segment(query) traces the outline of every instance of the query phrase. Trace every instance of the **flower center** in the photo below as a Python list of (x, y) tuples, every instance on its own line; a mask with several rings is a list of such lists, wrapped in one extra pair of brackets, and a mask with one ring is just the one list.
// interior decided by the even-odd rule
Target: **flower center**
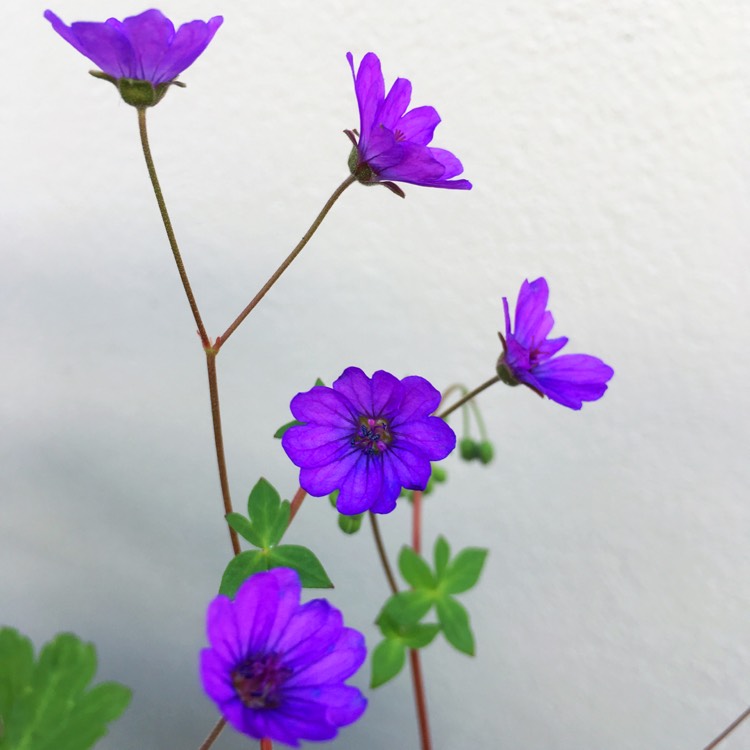
[(391, 442), (392, 437), (388, 429), (388, 421), (382, 418), (377, 419), (365, 416), (359, 417), (359, 429), (351, 439), (352, 446), (360, 449), (367, 455), (373, 455), (383, 453)]
[(397, 142), (405, 140), (405, 136), (403, 132), (397, 129), (394, 132), (394, 138)]
[(231, 673), (232, 684), (237, 694), (244, 705), (251, 709), (276, 708), (282, 703), (282, 686), (292, 674), (292, 670), (282, 665), (280, 655), (273, 653), (252, 656), (239, 664)]

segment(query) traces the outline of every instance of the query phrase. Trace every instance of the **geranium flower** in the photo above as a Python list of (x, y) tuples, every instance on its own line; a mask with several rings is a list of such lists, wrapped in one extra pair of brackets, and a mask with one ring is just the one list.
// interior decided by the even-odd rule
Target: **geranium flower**
[(336, 737), (339, 728), (357, 720), (366, 708), (367, 701), (357, 688), (343, 683), (355, 673), (367, 656), (363, 634), (343, 625), (341, 613), (323, 598), (300, 604), (301, 587), (297, 573), (285, 567), (252, 575), (239, 589), (234, 600), (219, 594), (208, 607), (207, 630), (210, 647), (201, 651), (200, 668), (205, 693), (217, 704), (222, 715), (235, 729), (256, 739), (266, 738), (297, 747), (300, 740), (322, 741)]
[(422, 106), (406, 112), (411, 96), (411, 84), (408, 79), (397, 78), (386, 97), (380, 59), (372, 51), (364, 56), (355, 75), (352, 53), (346, 53), (353, 75), (360, 116), (360, 132), (345, 131), (355, 146), (350, 162), (351, 173), (361, 182), (367, 184), (383, 184), (403, 197), (403, 192), (391, 180), (431, 187), (458, 189), (471, 189), (471, 183), (464, 179), (452, 180), (463, 172), (462, 164), (450, 151), (428, 147), (440, 118), (435, 109), (429, 106)]
[(440, 393), (424, 378), (412, 376), (400, 380), (385, 371), (378, 371), (370, 378), (359, 368), (349, 366), (331, 387), (316, 386), (307, 392), (298, 394), (291, 400), (291, 411), (295, 418), (305, 423), (288, 429), (283, 436), (282, 445), (288, 456), (300, 469), (300, 486), (313, 496), (323, 496), (339, 489), (337, 508), (341, 514), (354, 515), (369, 509), (379, 514), (393, 511), (402, 488), (424, 491), (431, 473), (430, 462), (445, 458), (455, 447), (456, 439), (452, 429), (441, 419), (431, 415), (440, 403)]
[(553, 315), (546, 309), (550, 290), (544, 277), (531, 282), (525, 280), (520, 289), (515, 313), (515, 331), (511, 332), (510, 316), (507, 298), (503, 298), (505, 321), (505, 336), (499, 334), (503, 347), (503, 352), (498, 361), (497, 370), (501, 379), (509, 385), (525, 384), (536, 392), (572, 409), (579, 410), (583, 401), (595, 401), (602, 397), (607, 388), (606, 384), (613, 376), (614, 370), (598, 358), (584, 354), (568, 354), (557, 357), (553, 356), (567, 344), (568, 337), (551, 339), (547, 338), (554, 324)]
[[(117, 84), (120, 90), (130, 88), (120, 82), (146, 82), (162, 95), (155, 101), (143, 105), (155, 104), (178, 75), (190, 66), (206, 48), (223, 22), (222, 16), (215, 16), (207, 22), (197, 20), (184, 24), (175, 32), (173, 23), (158, 10), (149, 10), (121, 21), (111, 18), (104, 22), (76, 22), (67, 27), (52, 11), (48, 10), (43, 14), (58, 33), (76, 49), (99, 67), (102, 73), (97, 75)], [(138, 107), (141, 102), (132, 102), (125, 100)]]

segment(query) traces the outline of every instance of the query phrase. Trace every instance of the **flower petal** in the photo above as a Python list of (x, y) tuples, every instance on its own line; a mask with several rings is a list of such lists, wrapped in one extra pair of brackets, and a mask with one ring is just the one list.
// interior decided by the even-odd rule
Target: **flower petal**
[(404, 78), (397, 78), (391, 88), (387, 95), (375, 114), (374, 123), (375, 126), (382, 125), (392, 131), (396, 131), (396, 126), (401, 117), (405, 113), (410, 101), (412, 88), (410, 81)]
[(350, 404), (357, 416), (367, 415), (374, 416), (371, 379), (358, 367), (348, 367), (333, 384), (333, 390), (345, 398)]
[(206, 648), (200, 652), (200, 673), (205, 692), (213, 700), (218, 703), (228, 702), (237, 698), (236, 692), (231, 682), (231, 672), (236, 663), (229, 663), (220, 656), (216, 649)]
[(77, 50), (89, 59), (105, 73), (116, 78), (125, 77), (132, 77), (135, 70), (135, 55), (129, 41), (118, 27), (108, 23), (86, 22), (77, 22), (68, 27), (51, 11), (47, 10), (44, 15), (56, 31)]
[(239, 589), (234, 599), (234, 613), (236, 620), (241, 652), (244, 656), (263, 651), (269, 637), (270, 632), (276, 618), (280, 600), (279, 582), (276, 577), (267, 573), (257, 573), (245, 581)]
[(171, 81), (191, 65), (201, 55), (213, 38), (216, 32), (223, 22), (223, 16), (214, 16), (207, 22), (196, 20), (182, 25), (178, 30), (171, 44), (162, 59), (158, 67), (155, 83)]
[(402, 487), (409, 489), (424, 490), (431, 474), (431, 465), (426, 455), (419, 447), (409, 443), (399, 443), (391, 446), (388, 452), (388, 458)]
[(390, 373), (382, 370), (379, 370), (374, 373), (371, 381), (372, 407), (371, 416), (376, 417), (387, 417), (393, 413), (398, 409), (403, 398), (404, 388), (401, 381)]
[(456, 437), (451, 427), (442, 418), (431, 416), (424, 419), (410, 421), (400, 426), (396, 433), (398, 441), (397, 445), (401, 446), (405, 441), (417, 447), (431, 461), (441, 460), (451, 453), (456, 445)]
[(433, 137), (435, 129), (441, 120), (436, 110), (430, 106), (422, 106), (411, 110), (404, 115), (399, 121), (394, 129), (398, 129), (403, 135), (405, 140), (416, 144), (425, 146), (430, 143)]
[(368, 509), (380, 496), (383, 480), (383, 457), (375, 455), (370, 456), (360, 451), (360, 458), (341, 484), (336, 505), (338, 512), (347, 515), (355, 515)]
[(243, 655), (241, 644), (241, 639), (236, 626), (233, 604), (227, 596), (219, 595), (209, 605), (207, 616), (207, 636), (210, 644), (220, 657), (227, 662), (235, 664), (242, 659)]
[(158, 10), (148, 10), (138, 15), (126, 18), (122, 22), (120, 28), (129, 41), (135, 53), (135, 68), (131, 77), (153, 82), (157, 82), (156, 75), (157, 68), (174, 37), (174, 27), (171, 21)]
[(373, 53), (369, 52), (365, 55), (360, 63), (358, 71), (355, 75), (352, 53), (348, 52), (347, 59), (351, 67), (355, 85), (355, 92), (358, 103), (360, 118), (360, 143), (363, 149), (366, 148), (368, 136), (373, 127), (375, 115), (384, 98), (385, 90), (384, 82), (379, 58)]
[(549, 295), (548, 285), (544, 278), (540, 277), (532, 282), (524, 281), (519, 292), (515, 315), (515, 328), (513, 333), (517, 341), (526, 349), (532, 349), (539, 327), (543, 324)]
[(568, 354), (549, 360), (533, 369), (533, 374), (540, 385), (540, 389), (551, 399), (567, 407), (578, 410), (582, 407), (582, 402), (598, 400), (608, 388), (606, 384), (612, 377), (615, 371), (598, 358), (584, 354)]
[(340, 636), (333, 650), (326, 656), (291, 676), (287, 683), (291, 687), (308, 686), (332, 684), (344, 680), (356, 672), (366, 658), (366, 649), (363, 635), (355, 630), (348, 628), (343, 628)]
[(320, 497), (329, 494), (340, 487), (357, 462), (364, 454), (358, 450), (354, 449), (349, 454), (329, 464), (311, 468), (300, 468), (300, 486), (312, 496)]
[(351, 439), (355, 431), (353, 426), (335, 427), (328, 425), (305, 424), (292, 427), (287, 430), (282, 437), (282, 447), (294, 464), (300, 467), (311, 468), (330, 463), (335, 460), (342, 458), (352, 450)]
[(309, 391), (297, 394), (290, 403), (291, 412), (296, 419), (303, 422), (336, 427), (343, 427), (347, 422), (355, 426), (357, 415), (353, 406), (346, 398), (332, 389), (324, 386), (315, 386)]
[(419, 376), (408, 376), (401, 381), (403, 388), (403, 395), (399, 409), (398, 416), (393, 419), (391, 425), (392, 429), (413, 419), (421, 419), (433, 413), (440, 403), (441, 399), (441, 393), (425, 379)]

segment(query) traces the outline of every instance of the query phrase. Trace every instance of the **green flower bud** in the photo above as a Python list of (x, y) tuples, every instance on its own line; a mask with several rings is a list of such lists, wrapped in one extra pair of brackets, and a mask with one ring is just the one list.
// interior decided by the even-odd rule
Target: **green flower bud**
[(360, 530), (362, 522), (363, 514), (359, 514), (351, 516), (339, 514), (338, 521), (339, 528), (346, 534), (353, 534)]
[(459, 452), (462, 459), (466, 461), (470, 461), (479, 457), (479, 447), (476, 441), (471, 438), (465, 437), (460, 440), (459, 445)]
[(485, 465), (490, 463), (493, 459), (494, 455), (494, 449), (492, 444), (486, 440), (482, 440), (478, 446), (478, 457), (480, 462)]

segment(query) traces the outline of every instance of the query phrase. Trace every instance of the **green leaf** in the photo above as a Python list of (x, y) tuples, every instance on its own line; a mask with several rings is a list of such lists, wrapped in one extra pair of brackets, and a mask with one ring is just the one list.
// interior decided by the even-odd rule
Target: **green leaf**
[(473, 656), (475, 652), (474, 637), (469, 622), (469, 617), (465, 608), (453, 598), (447, 596), (436, 601), (436, 610), (441, 627), (448, 642), (460, 651)]
[(446, 539), (441, 534), (436, 541), (434, 549), (434, 555), (435, 569), (438, 580), (442, 579), (448, 564), (450, 553), (450, 548)]
[(417, 649), (423, 648), (430, 644), (440, 630), (440, 625), (432, 623), (419, 623), (414, 625), (403, 627), (400, 639), (408, 648)]
[(338, 517), (338, 524), (340, 529), (345, 533), (350, 535), (356, 533), (360, 528), (363, 520), (364, 514), (349, 515), (339, 514)]
[(386, 639), (379, 644), (372, 653), (371, 658), (371, 680), (370, 687), (375, 688), (387, 682), (395, 677), (402, 669), (405, 663), (406, 654), (404, 645), (398, 641)]
[(33, 649), (29, 640), (8, 627), (0, 630), (0, 748), (7, 750), (89, 750), (107, 731), (107, 724), (118, 717), (130, 703), (131, 691), (118, 683), (105, 683), (86, 690), (96, 671), (96, 655), (93, 645), (83, 642), (72, 634), (60, 634), (42, 648), (37, 664), (33, 660)]
[(244, 581), (255, 573), (269, 569), (268, 557), (266, 553), (260, 550), (251, 550), (242, 552), (234, 557), (227, 566), (222, 577), (219, 593), (233, 598)]
[(415, 589), (426, 589), (430, 590), (435, 588), (436, 582), (428, 564), (415, 550), (405, 545), (401, 550), (398, 560), (399, 570), (406, 581)]
[[(260, 547), (268, 549), (278, 542), (286, 526), (281, 524), (288, 523), (289, 510), (282, 508), (280, 495), (272, 485), (265, 479), (261, 478), (252, 489), (248, 501), (248, 515), (253, 525), (254, 532), (261, 541)], [(280, 514), (284, 514), (285, 522), (280, 519)], [(281, 535), (278, 533), (281, 528)]]
[(269, 567), (290, 567), (298, 572), (302, 586), (306, 588), (333, 588), (333, 585), (320, 562), (313, 552), (304, 546), (294, 545), (282, 545), (273, 548), (268, 554)]
[(290, 514), (291, 505), (289, 501), (283, 501), (280, 506), (275, 519), (268, 528), (266, 538), (269, 546), (272, 547), (278, 544), (281, 540), (288, 527)]
[(256, 531), (252, 523), (244, 516), (238, 513), (233, 512), (225, 516), (228, 525), (241, 536), (255, 546), (259, 548), (263, 546), (262, 540)]
[(412, 591), (401, 592), (390, 597), (386, 602), (381, 612), (397, 626), (406, 626), (416, 624), (431, 608), (433, 600), (431, 596), (423, 590), (416, 590)]
[(477, 583), (488, 553), (488, 549), (476, 548), (467, 548), (460, 551), (458, 555), (450, 562), (441, 581), (441, 587), (447, 594), (455, 594), (467, 591)]
[(297, 420), (293, 420), (287, 423), (282, 426), (274, 433), (273, 437), (278, 439), (282, 438), (285, 432), (292, 427), (304, 424), (306, 423)]

